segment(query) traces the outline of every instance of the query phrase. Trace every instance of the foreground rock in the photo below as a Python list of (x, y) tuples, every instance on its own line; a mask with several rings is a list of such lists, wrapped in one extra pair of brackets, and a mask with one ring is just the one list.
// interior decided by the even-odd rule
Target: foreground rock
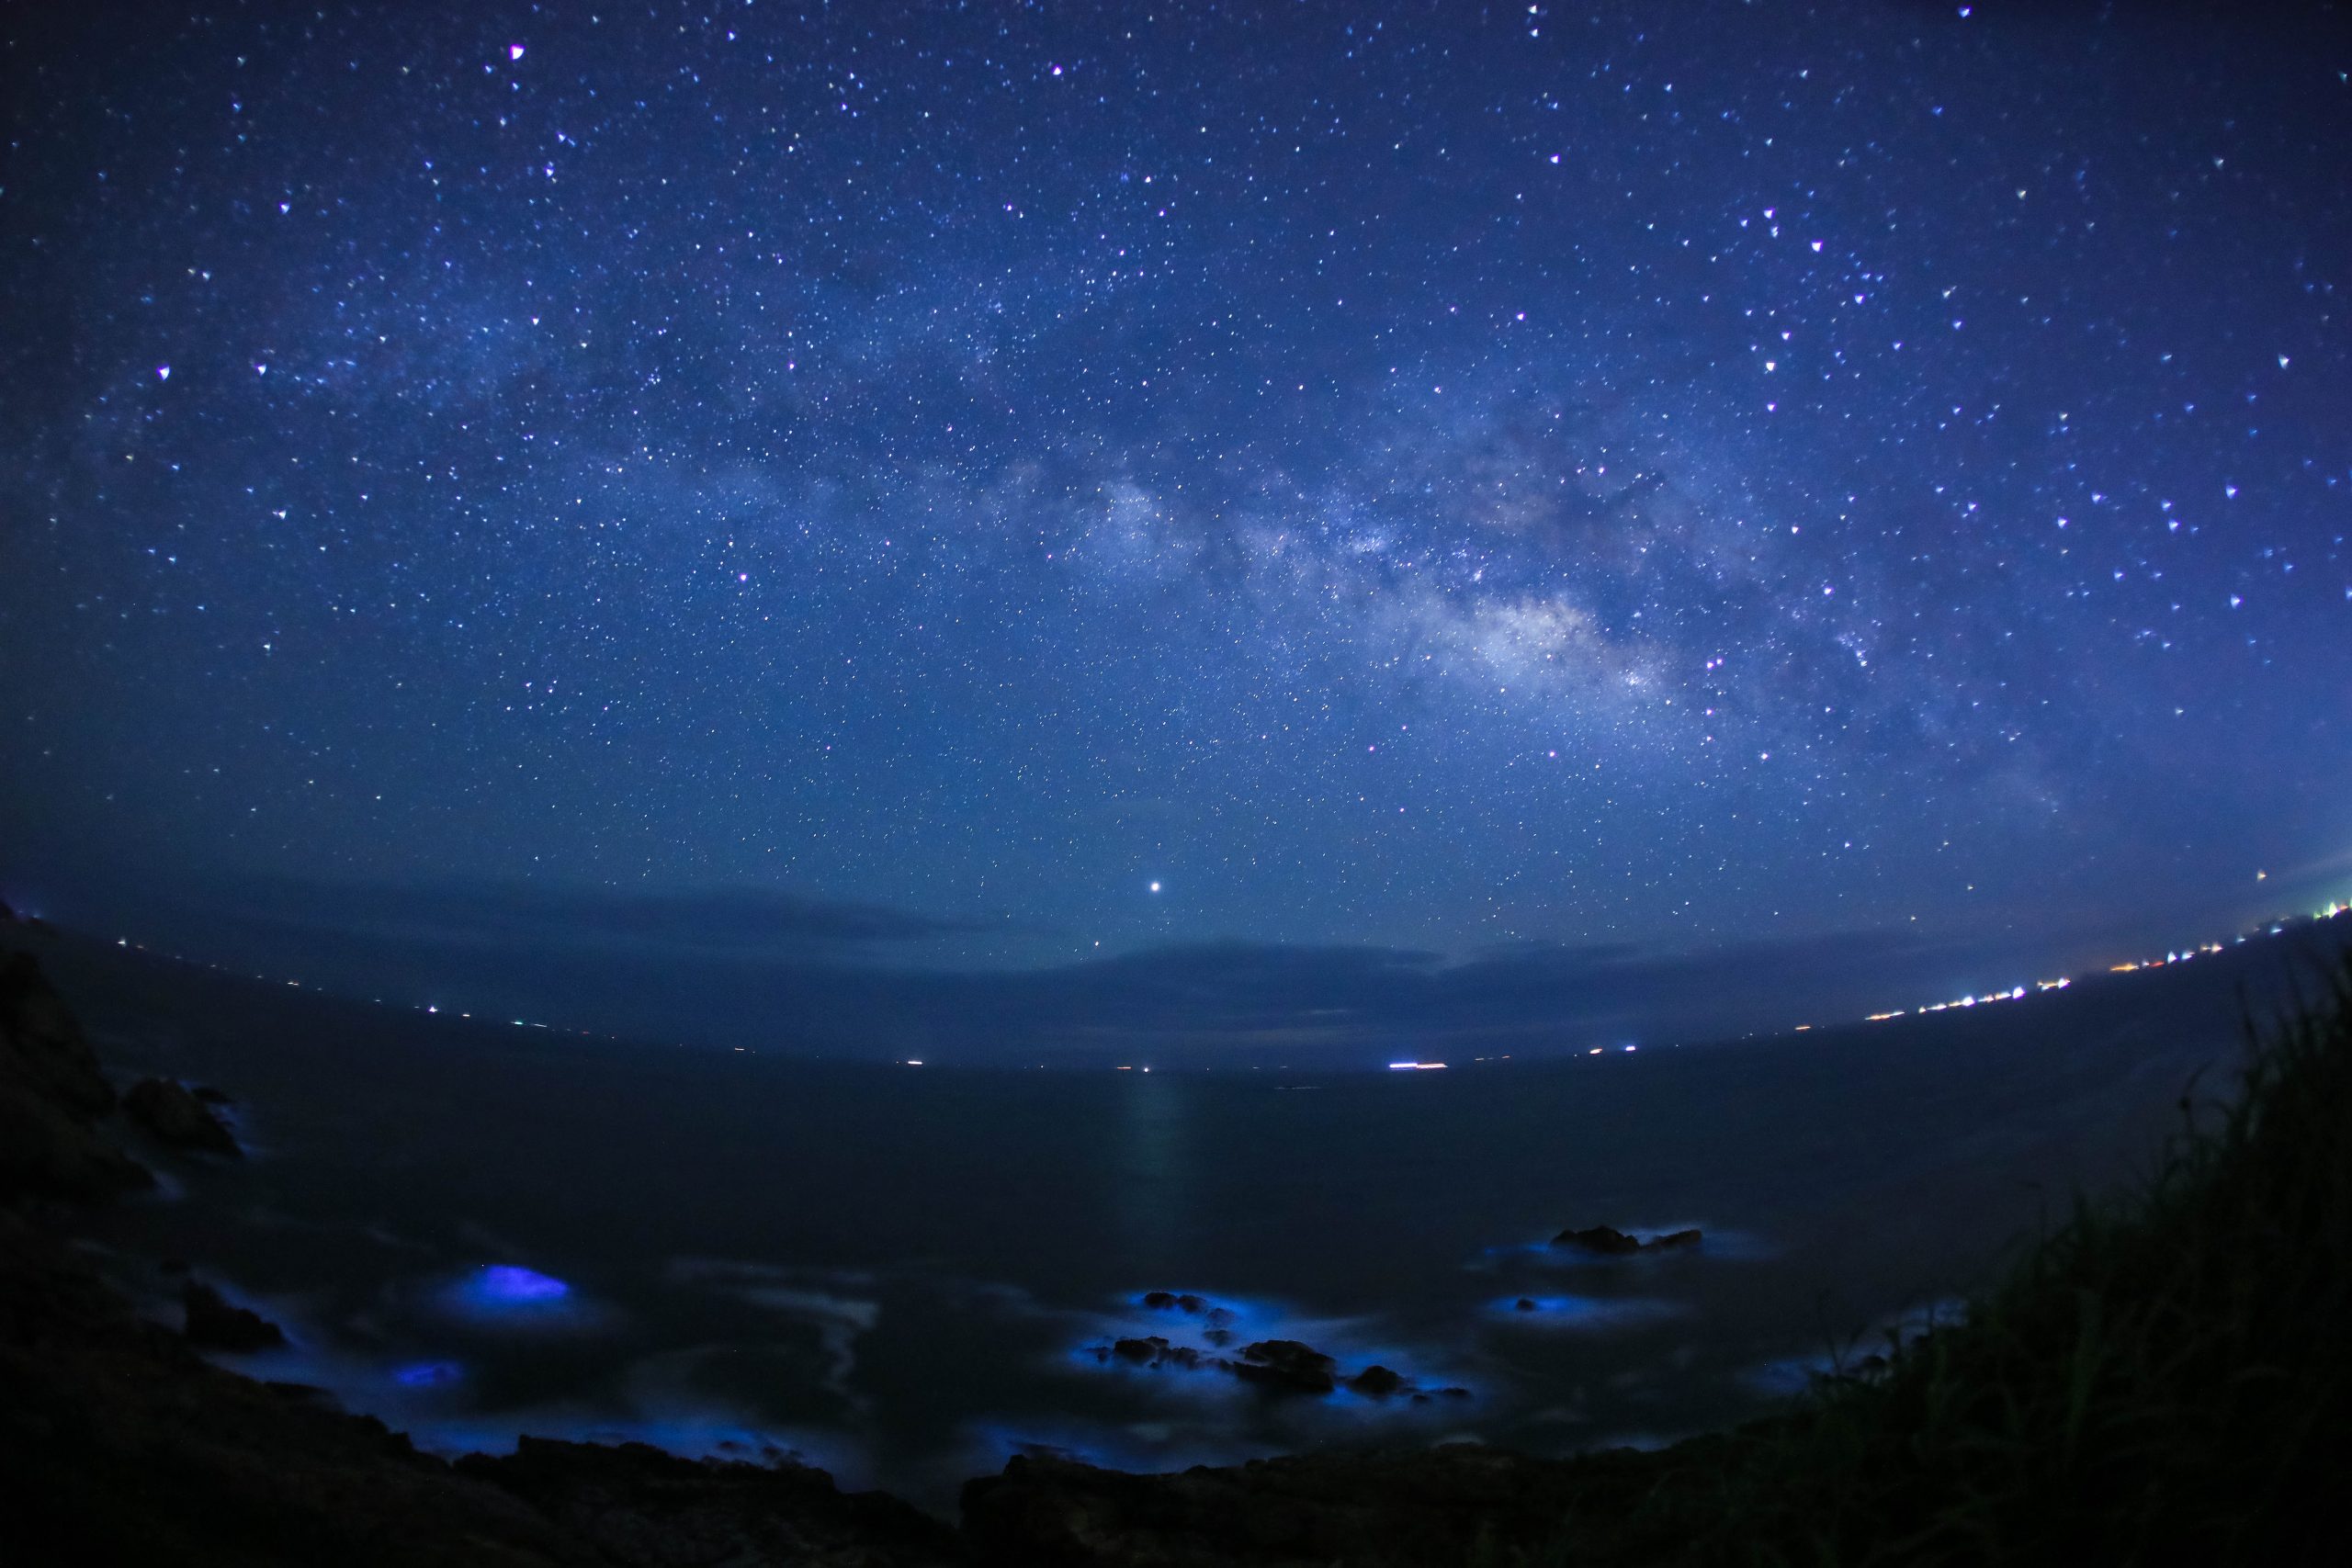
[(244, 1353), (282, 1347), (287, 1339), (279, 1326), (249, 1309), (231, 1303), (213, 1285), (190, 1278), (183, 1289), (184, 1337), (192, 1346), (233, 1353)]
[(27, 1198), (91, 1202), (153, 1183), (152, 1174), (122, 1153), (100, 1130), (100, 1122), (116, 1107), (115, 1096), (88, 1042), (29, 953), (0, 954), (0, 1202)]
[(0, 957), (0, 1032), (6, 1036), (10, 1071), (19, 1081), (52, 1096), (63, 1110), (84, 1116), (98, 1116), (115, 1108), (115, 1094), (94, 1051), (73, 1015), (29, 953), (15, 953)]
[(1029, 1568), (1207, 1568), (1233, 1563), (1261, 1568), (1412, 1568), (1464, 1562), (1485, 1540), (1498, 1561), (1550, 1540), (1571, 1509), (1594, 1517), (1623, 1509), (1655, 1478), (1647, 1456), (1623, 1453), (1547, 1461), (1466, 1443), (1407, 1453), (1306, 1455), (1167, 1475), (1134, 1475), (1048, 1457), (1016, 1457), (999, 1476), (972, 1481), (963, 1490), (966, 1535), (980, 1562)]
[(585, 1564), (606, 1561), (511, 1495), (458, 1476), (374, 1421), (322, 1409), (299, 1396), (210, 1366), (175, 1332), (144, 1321), (57, 1237), (0, 1207), (0, 1523), (18, 1562), (176, 1562), (277, 1564), (447, 1562)]
[(469, 1456), (457, 1462), (459, 1474), (486, 1481), (529, 1502), (562, 1528), (625, 1562), (738, 1564), (916, 1564), (962, 1562), (961, 1544), (952, 1528), (885, 1493), (842, 1494), (827, 1472), (784, 1460), (772, 1464), (688, 1461), (640, 1443), (605, 1447), (525, 1437), (511, 1457)]
[(125, 1114), (159, 1142), (175, 1148), (240, 1157), (243, 1152), (232, 1133), (212, 1109), (208, 1097), (219, 1095), (219, 1090), (207, 1091), (207, 1098), (169, 1078), (147, 1078), (134, 1085), (122, 1099)]
[(317, 1565), (481, 1564), (519, 1568), (671, 1568), (689, 1564), (827, 1568), (932, 1568), (962, 1561), (948, 1528), (893, 1501), (841, 1495), (819, 1471), (688, 1461), (646, 1450), (529, 1443), (516, 1457), (446, 1464), (373, 1419), (335, 1411), (311, 1391), (257, 1382), (209, 1365), (182, 1336), (141, 1319), (59, 1238), (0, 1206), (0, 1561), (30, 1563), (196, 1563), (248, 1568), (313, 1568)]

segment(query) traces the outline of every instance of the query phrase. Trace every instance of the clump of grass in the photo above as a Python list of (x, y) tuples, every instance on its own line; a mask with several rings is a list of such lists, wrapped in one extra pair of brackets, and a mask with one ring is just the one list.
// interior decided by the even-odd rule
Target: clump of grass
[(2352, 1503), (2337, 1495), (2352, 1449), (2352, 954), (2318, 998), (2253, 1050), (2239, 1096), (2203, 1126), (2184, 1097), (2184, 1128), (2142, 1188), (2111, 1203), (2080, 1203), (1958, 1321), (1890, 1350), (1882, 1370), (1822, 1382), (1792, 1414), (1657, 1453), (1655, 1478), (1636, 1500), (1573, 1515), (1552, 1543), (1516, 1562), (1817, 1564), (2006, 1562), (2288, 1563), (2330, 1560), (2352, 1542)]

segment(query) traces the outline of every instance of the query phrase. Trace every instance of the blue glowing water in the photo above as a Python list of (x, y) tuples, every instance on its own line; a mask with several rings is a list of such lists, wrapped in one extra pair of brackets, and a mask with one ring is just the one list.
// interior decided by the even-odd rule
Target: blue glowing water
[(515, 1265), (485, 1265), (469, 1286), (474, 1298), (491, 1305), (543, 1304), (560, 1300), (571, 1294), (566, 1282), (527, 1268)]

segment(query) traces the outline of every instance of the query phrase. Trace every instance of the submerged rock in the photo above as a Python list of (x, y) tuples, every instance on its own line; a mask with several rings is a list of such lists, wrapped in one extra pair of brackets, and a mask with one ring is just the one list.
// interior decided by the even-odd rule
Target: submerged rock
[(163, 1144), (175, 1147), (241, 1157), (243, 1153), (232, 1134), (203, 1100), (178, 1082), (160, 1077), (141, 1080), (124, 1095), (123, 1108), (127, 1116)]
[(1692, 1227), (1663, 1235), (1653, 1239), (1647, 1246), (1657, 1249), (1686, 1248), (1700, 1245), (1703, 1235), (1700, 1229)]
[(232, 1304), (214, 1286), (191, 1277), (184, 1285), (185, 1338), (198, 1348), (234, 1353), (244, 1353), (285, 1346), (287, 1338), (279, 1326), (249, 1309)]
[(1366, 1368), (1348, 1380), (1348, 1386), (1357, 1393), (1378, 1398), (1386, 1398), (1406, 1387), (1405, 1381), (1399, 1374), (1381, 1365), (1375, 1364)]

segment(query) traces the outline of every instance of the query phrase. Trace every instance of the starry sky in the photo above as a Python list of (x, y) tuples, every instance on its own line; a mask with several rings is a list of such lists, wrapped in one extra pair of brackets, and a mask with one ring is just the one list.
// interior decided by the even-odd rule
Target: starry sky
[(0, 53), (0, 854), (19, 903), (112, 868), (149, 892), (299, 887), (311, 907), (374, 889), (422, 921), (440, 891), (546, 918), (810, 940), (848, 961), (1034, 970), (1220, 944), (1477, 956), (1996, 931), (2022, 945), (2180, 933), (2342, 892), (2352, 874), (2352, 344), (2351, 28), (2325, 7), (2231, 13), (2098, 5), (811, 5), (13, 6)]

